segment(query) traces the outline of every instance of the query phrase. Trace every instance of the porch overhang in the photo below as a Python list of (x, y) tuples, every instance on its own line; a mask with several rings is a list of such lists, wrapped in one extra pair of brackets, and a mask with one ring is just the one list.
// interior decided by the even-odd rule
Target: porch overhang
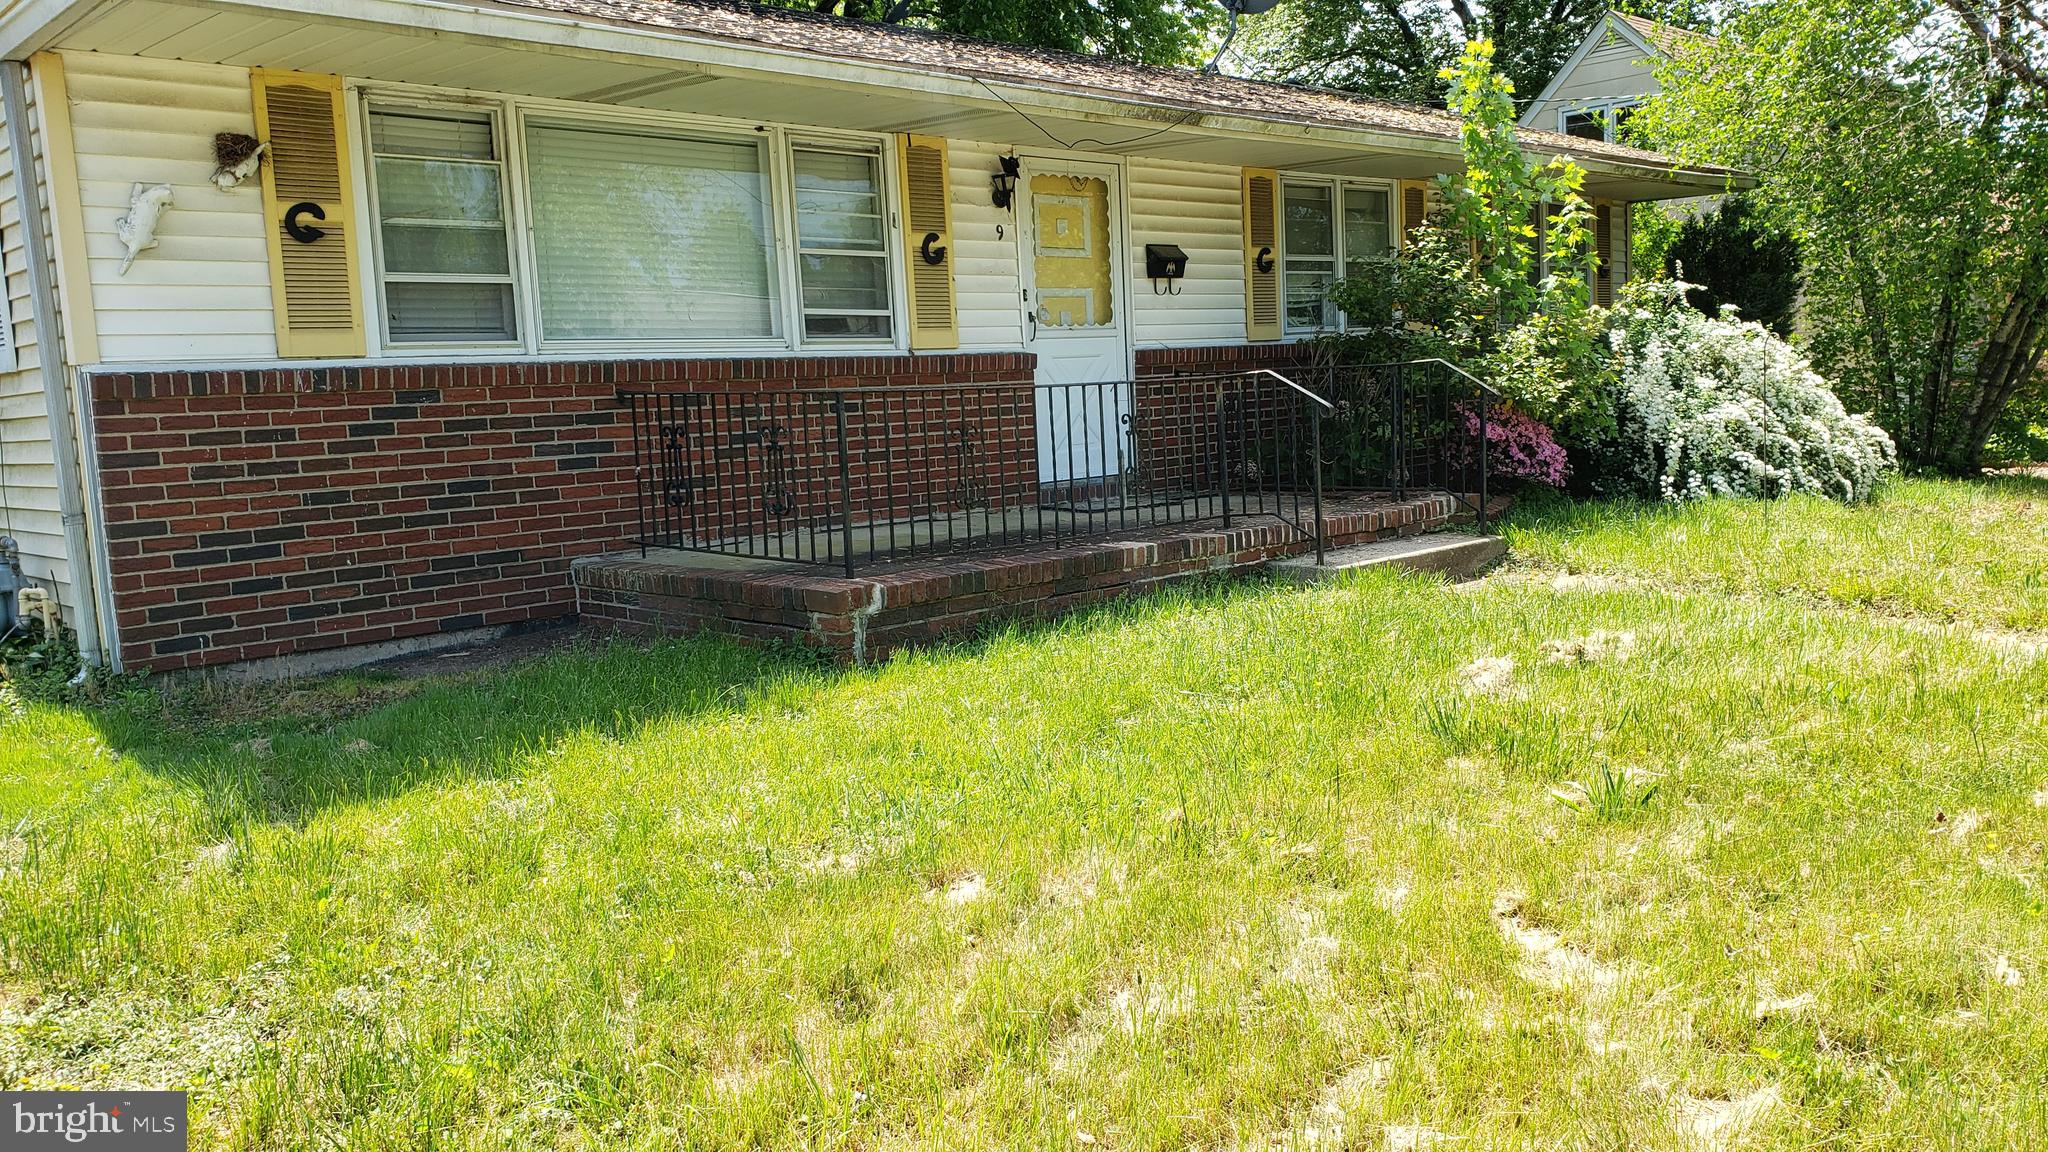
[[(986, 75), (834, 54), (523, 5), (387, 0), (32, 0), (0, 15), (0, 55), (14, 60), (50, 48), (339, 74), (360, 80), (519, 95), (863, 131), (908, 131), (1058, 150), (1399, 179), (1426, 178), (1458, 166), (1460, 143), (1435, 114), (1389, 109), (1422, 127), (1406, 131), (1108, 87), (1100, 77)], [(1735, 172), (1679, 167), (1661, 156), (1530, 132), (1525, 145), (1532, 156), (1569, 155), (1587, 169), (1589, 194), (1624, 202), (1727, 192), (1750, 183)]]

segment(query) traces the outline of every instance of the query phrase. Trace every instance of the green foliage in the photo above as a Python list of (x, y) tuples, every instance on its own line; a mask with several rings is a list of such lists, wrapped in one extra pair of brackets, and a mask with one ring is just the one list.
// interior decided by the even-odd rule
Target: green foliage
[(1663, 89), (1633, 121), (1680, 160), (1731, 165), (1762, 176), (1754, 207), (1798, 240), (1809, 276), (1802, 311), (1815, 362), (1853, 405), (1873, 410), (1913, 464), (1960, 474), (1975, 470), (2004, 410), (2028, 385), (2048, 348), (2048, 99), (2025, 84), (2011, 61), (2041, 57), (2040, 36), (2010, 11), (1994, 19), (1994, 51), (1935, 0), (1785, 0), (1750, 8), (1721, 29), (1716, 43), (1680, 53), (1658, 71)]
[(1790, 235), (1757, 212), (1746, 195), (1726, 197), (1715, 211), (1685, 220), (1661, 263), (1637, 265), (1644, 268), (1663, 267), (1667, 273), (1697, 287), (1688, 301), (1709, 315), (1720, 315), (1722, 307), (1734, 306), (1742, 318), (1756, 322), (1783, 336), (1789, 336), (1802, 283), (1799, 245)]
[[(1584, 308), (1588, 275), (1595, 258), (1589, 224), (1593, 213), (1582, 195), (1584, 171), (1562, 156), (1532, 168), (1515, 135), (1514, 84), (1493, 67), (1494, 45), (1483, 38), (1467, 44), (1457, 64), (1444, 70), (1442, 77), (1449, 85), (1448, 109), (1459, 117), (1465, 170), (1461, 178), (1445, 182), (1444, 190), (1453, 221), (1474, 246), (1479, 274), (1495, 293), (1495, 324), (1504, 329), (1524, 321), (1536, 308)], [(1554, 206), (1544, 239), (1552, 274), (1539, 282), (1537, 275), (1536, 211), (1545, 204)]]
[(1474, 360), (1472, 370), (1493, 385), (1517, 409), (1548, 425), (1568, 448), (1604, 441), (1615, 433), (1615, 392), (1617, 378), (1604, 310), (1581, 307), (1539, 312), (1502, 336), (1495, 350)]
[(109, 691), (129, 687), (135, 678), (116, 678), (102, 668), (93, 669), (82, 679), (76, 679), (83, 666), (75, 635), (67, 629), (52, 637), (37, 623), (31, 623), (0, 642), (0, 690), (4, 690), (8, 701), (80, 702), (105, 699)]
[(1463, 362), (1478, 352), (1492, 293), (1474, 269), (1465, 238), (1440, 218), (1416, 230), (1399, 253), (1365, 260), (1360, 271), (1333, 284), (1328, 299), (1348, 318), (1346, 333), (1326, 338), (1344, 362), (1371, 363), (1434, 357)]
[(2005, 410), (1987, 446), (1986, 464), (2007, 465), (2048, 463), (2048, 372), (2038, 372), (2029, 386), (2022, 389)]
[(1691, 29), (1703, 26), (1708, 15), (1700, 0), (1642, 0), (1616, 5), (1604, 0), (1464, 0), (1455, 4), (1426, 3), (1419, 0), (1289, 0), (1267, 14), (1248, 20), (1232, 70), (1244, 75), (1269, 76), (1351, 90), (1383, 98), (1436, 105), (1445, 100), (1439, 74), (1456, 63), (1470, 42), (1487, 39), (1496, 46), (1498, 67), (1524, 104), (1538, 94), (1599, 19), (1614, 6)]
[(1666, 256), (1671, 246), (1675, 242), (1686, 219), (1684, 215), (1656, 202), (1642, 202), (1630, 205), (1630, 268), (1635, 269), (1653, 269), (1666, 267)]
[(853, 19), (893, 23), (1017, 45), (1097, 55), (1159, 65), (1196, 63), (1223, 14), (1219, 6), (1204, 0), (1090, 0), (1084, 4), (1066, 0), (846, 0), (822, 5), (811, 0), (768, 0), (778, 6), (807, 10), (832, 11)]

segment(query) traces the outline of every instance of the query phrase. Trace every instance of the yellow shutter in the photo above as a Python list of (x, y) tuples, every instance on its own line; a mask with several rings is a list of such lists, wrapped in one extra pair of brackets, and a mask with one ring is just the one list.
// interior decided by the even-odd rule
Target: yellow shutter
[(1282, 336), (1279, 235), (1279, 196), (1277, 172), (1267, 169), (1247, 168), (1242, 171), (1242, 199), (1244, 220), (1245, 258), (1244, 267), (1247, 340), (1278, 340)]
[[(341, 78), (333, 76), (260, 69), (251, 72), (257, 137), (270, 145), (261, 170), (278, 355), (282, 357), (354, 357), (365, 352), (349, 169), (344, 150), (346, 136)], [(308, 242), (289, 235), (288, 222), (321, 234)]]
[(959, 344), (953, 271), (954, 258), (946, 140), (940, 137), (899, 134), (899, 171), (909, 299), (910, 347), (917, 350), (956, 348)]
[(1425, 223), (1430, 205), (1430, 190), (1427, 182), (1415, 181), (1402, 181), (1400, 186), (1402, 209), (1401, 222), (1403, 247), (1413, 243), (1417, 232)]
[(1613, 278), (1612, 274), (1613, 234), (1611, 206), (1603, 203), (1594, 208), (1594, 232), (1596, 263), (1593, 275), (1593, 303), (1602, 306), (1610, 306), (1613, 302)]

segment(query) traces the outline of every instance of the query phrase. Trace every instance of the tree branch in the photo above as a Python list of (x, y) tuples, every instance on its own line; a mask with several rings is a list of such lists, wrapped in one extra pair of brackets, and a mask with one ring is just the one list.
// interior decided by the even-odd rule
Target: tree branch
[[(2037, 67), (2022, 53), (2014, 49), (2005, 36), (1994, 30), (1975, 0), (1943, 0), (1944, 6), (1956, 14), (1997, 61), (1999, 65), (2020, 82), (2040, 93), (2048, 96), (2048, 73)], [(2027, 16), (2037, 24), (2041, 22), (2041, 17), (2028, 9)]]

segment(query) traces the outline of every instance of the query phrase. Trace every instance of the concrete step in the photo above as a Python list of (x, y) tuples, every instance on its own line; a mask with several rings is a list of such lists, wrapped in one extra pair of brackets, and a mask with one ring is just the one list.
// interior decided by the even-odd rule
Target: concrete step
[(1327, 552), (1325, 563), (1317, 566), (1313, 553), (1274, 562), (1270, 567), (1275, 573), (1305, 582), (1327, 580), (1346, 572), (1387, 565), (1403, 570), (1441, 573), (1455, 579), (1472, 577), (1501, 558), (1508, 551), (1503, 539), (1453, 532), (1440, 532), (1355, 545)]

